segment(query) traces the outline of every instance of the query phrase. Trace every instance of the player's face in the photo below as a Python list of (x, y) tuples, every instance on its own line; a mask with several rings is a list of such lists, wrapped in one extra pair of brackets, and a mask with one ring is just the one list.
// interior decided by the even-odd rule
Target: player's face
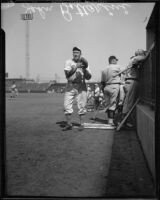
[(111, 64), (117, 64), (117, 60), (116, 59), (112, 59)]
[(145, 54), (145, 52), (143, 50), (139, 50), (139, 54), (137, 55), (144, 56)]
[(73, 58), (76, 62), (77, 61), (80, 59), (81, 53), (80, 51), (73, 51)]

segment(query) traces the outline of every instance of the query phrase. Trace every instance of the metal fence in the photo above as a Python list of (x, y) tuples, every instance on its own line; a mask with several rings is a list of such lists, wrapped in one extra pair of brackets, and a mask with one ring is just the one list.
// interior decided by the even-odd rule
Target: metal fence
[(155, 45), (154, 47), (147, 58), (144, 62), (141, 68), (140, 73), (140, 86), (139, 95), (141, 99), (141, 102), (150, 106), (154, 109), (155, 105), (156, 93), (156, 50)]

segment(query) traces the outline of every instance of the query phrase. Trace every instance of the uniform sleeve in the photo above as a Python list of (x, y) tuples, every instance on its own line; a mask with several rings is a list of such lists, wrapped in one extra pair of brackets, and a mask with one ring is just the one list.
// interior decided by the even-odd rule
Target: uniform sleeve
[(144, 61), (146, 57), (147, 56), (139, 56), (141, 55), (135, 57), (133, 62), (135, 63), (133, 64), (138, 64), (140, 62)]
[(129, 66), (129, 68), (133, 66), (134, 65), (136, 65), (145, 60), (146, 56), (137, 56), (133, 57), (129, 62), (128, 68)]
[(86, 80), (87, 80), (91, 79), (91, 75), (92, 77), (91, 72), (89, 65), (85, 70), (85, 71), (84, 75)]
[(64, 71), (65, 70), (66, 71), (70, 71), (72, 69), (71, 64), (71, 63), (68, 59), (65, 63)]
[(127, 68), (131, 68), (135, 63), (135, 58), (132, 58), (129, 62)]

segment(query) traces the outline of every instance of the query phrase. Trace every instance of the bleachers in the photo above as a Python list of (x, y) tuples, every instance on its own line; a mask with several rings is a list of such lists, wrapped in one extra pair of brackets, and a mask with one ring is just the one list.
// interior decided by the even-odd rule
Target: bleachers
[[(20, 82), (19, 81), (15, 82), (15, 83), (19, 92), (46, 92), (47, 89), (49, 84), (47, 83), (30, 83)], [(11, 83), (10, 83), (6, 81), (6, 92), (9, 92), (10, 91)]]

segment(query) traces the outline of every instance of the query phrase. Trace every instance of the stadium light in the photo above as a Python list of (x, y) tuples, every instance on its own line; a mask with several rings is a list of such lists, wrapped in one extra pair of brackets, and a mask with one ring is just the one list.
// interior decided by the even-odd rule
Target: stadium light
[(26, 59), (25, 57), (26, 61), (26, 79), (29, 79), (30, 77), (30, 45), (29, 41), (30, 43), (30, 38), (29, 25), (29, 21), (32, 20), (33, 20), (33, 13), (23, 13), (25, 14), (21, 14), (21, 19), (25, 21), (26, 27), (26, 32), (25, 36), (26, 44)]

